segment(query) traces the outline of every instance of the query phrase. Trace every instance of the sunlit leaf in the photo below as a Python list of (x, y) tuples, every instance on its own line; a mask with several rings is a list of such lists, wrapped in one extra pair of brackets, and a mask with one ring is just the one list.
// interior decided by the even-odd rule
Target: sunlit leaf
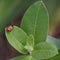
[(35, 50), (33, 51), (32, 55), (36, 60), (45, 59), (51, 58), (58, 54), (58, 51), (55, 45), (49, 43), (43, 42), (40, 43), (35, 46)]
[(21, 27), (28, 35), (32, 34), (33, 35), (35, 40), (35, 44), (36, 44), (42, 41), (45, 41), (46, 39), (47, 34), (48, 30), (48, 13), (46, 8), (42, 1), (38, 1), (36, 2), (29, 7), (25, 13), (21, 23)]
[(9, 33), (6, 29), (5, 31), (8, 42), (18, 51), (22, 53), (27, 53), (27, 52), (24, 47), (26, 44), (26, 42), (28, 38), (27, 34), (20, 28), (16, 26), (13, 26), (13, 30), (10, 32)]
[(31, 56), (20, 56), (16, 57), (9, 60), (36, 60)]
[(34, 38), (32, 34), (28, 36), (30, 37), (29, 38), (31, 39), (27, 40), (27, 43), (25, 47), (29, 52), (32, 52), (34, 49)]

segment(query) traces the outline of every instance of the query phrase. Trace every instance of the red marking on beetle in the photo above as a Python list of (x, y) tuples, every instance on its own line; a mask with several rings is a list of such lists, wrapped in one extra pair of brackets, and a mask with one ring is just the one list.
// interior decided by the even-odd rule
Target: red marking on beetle
[(13, 28), (11, 25), (6, 28), (8, 32), (10, 32), (14, 29)]

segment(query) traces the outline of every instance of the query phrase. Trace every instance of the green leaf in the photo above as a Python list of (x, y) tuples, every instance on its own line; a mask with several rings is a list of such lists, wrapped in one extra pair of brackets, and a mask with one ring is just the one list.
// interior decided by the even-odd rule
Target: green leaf
[(55, 44), (58, 49), (59, 53), (59, 54), (54, 57), (53, 57), (49, 59), (46, 60), (60, 60), (60, 39), (57, 39), (51, 36), (48, 36), (47, 38), (47, 42), (50, 43), (54, 44), (54, 46)]
[(34, 36), (31, 34), (29, 35), (30, 41), (26, 42), (30, 44), (29, 45), (33, 46), (34, 48)]
[(31, 56), (21, 56), (17, 57), (10, 59), (11, 60), (36, 60)]
[(27, 34), (20, 28), (16, 26), (13, 26), (13, 30), (11, 32), (7, 32), (7, 30), (5, 30), (6, 36), (9, 43), (18, 51), (25, 54), (26, 52), (27, 54), (27, 52), (24, 47), (26, 44), (26, 42), (28, 38)]
[(21, 23), (21, 27), (28, 35), (32, 34), (34, 36), (35, 40), (35, 44), (37, 44), (38, 43), (46, 40), (46, 38), (48, 30), (48, 13), (46, 8), (42, 1), (38, 1), (36, 2), (29, 7), (24, 15), (24, 16)]
[(49, 59), (45, 59), (48, 60), (60, 60), (60, 51), (59, 49), (59, 54), (54, 57), (53, 57)]
[(30, 52), (32, 52), (34, 49), (34, 38), (32, 34), (30, 35), (29, 36), (29, 40), (27, 40), (27, 45), (26, 43), (25, 49), (26, 49)]
[(43, 42), (40, 43), (35, 46), (35, 50), (33, 51), (32, 55), (36, 60), (45, 59), (51, 58), (58, 54), (58, 51), (55, 45), (49, 43)]

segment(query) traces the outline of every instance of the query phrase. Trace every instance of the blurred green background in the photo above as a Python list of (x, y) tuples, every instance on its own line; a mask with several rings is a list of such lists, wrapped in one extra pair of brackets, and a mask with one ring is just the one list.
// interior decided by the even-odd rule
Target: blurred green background
[(15, 20), (19, 21), (16, 19), (18, 19), (18, 15), (20, 15), (21, 16), (26, 9), (27, 9), (29, 5), (33, 3), (33, 2), (37, 0), (0, 0), (0, 35), (3, 31), (4, 33), (4, 30), (7, 25), (11, 24), (11, 21)]
[[(10, 24), (11, 24), (11, 21), (17, 20), (18, 22), (18, 18), (19, 14), (20, 16), (24, 14), (24, 11), (34, 2), (39, 0), (1, 0), (0, 3), (0, 35), (3, 31), (4, 32), (5, 27)], [(50, 30), (54, 31), (55, 27), (56, 27), (58, 22), (60, 22), (60, 0), (43, 0), (43, 1), (45, 4), (48, 10), (50, 19), (49, 22), (49, 30)], [(21, 19), (20, 18), (20, 20), (21, 20)]]
[[(49, 16), (49, 34), (53, 36), (58, 37), (58, 36), (60, 33), (60, 0), (43, 0), (48, 10)], [(59, 35), (59, 37), (60, 37), (60, 36)]]

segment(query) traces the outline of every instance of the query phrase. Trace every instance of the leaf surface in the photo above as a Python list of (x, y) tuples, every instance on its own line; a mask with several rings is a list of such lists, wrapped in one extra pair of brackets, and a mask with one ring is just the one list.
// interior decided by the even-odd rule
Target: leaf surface
[(35, 46), (35, 49), (32, 54), (33, 58), (37, 59), (35, 60), (46, 59), (51, 58), (58, 54), (58, 51), (55, 45), (49, 43), (43, 42), (40, 43)]
[(38, 1), (36, 2), (29, 7), (24, 15), (24, 16), (21, 23), (21, 27), (28, 35), (32, 34), (33, 35), (35, 40), (35, 44), (37, 44), (38, 43), (46, 40), (46, 38), (48, 30), (48, 13), (46, 8), (42, 1)]
[(36, 60), (31, 56), (21, 56), (17, 57), (10, 59), (11, 60)]
[(26, 42), (28, 38), (27, 34), (20, 28), (16, 26), (13, 26), (13, 30), (11, 32), (7, 32), (5, 29), (6, 36), (9, 43), (18, 51), (22, 53), (27, 53), (26, 49), (24, 47), (26, 44)]

